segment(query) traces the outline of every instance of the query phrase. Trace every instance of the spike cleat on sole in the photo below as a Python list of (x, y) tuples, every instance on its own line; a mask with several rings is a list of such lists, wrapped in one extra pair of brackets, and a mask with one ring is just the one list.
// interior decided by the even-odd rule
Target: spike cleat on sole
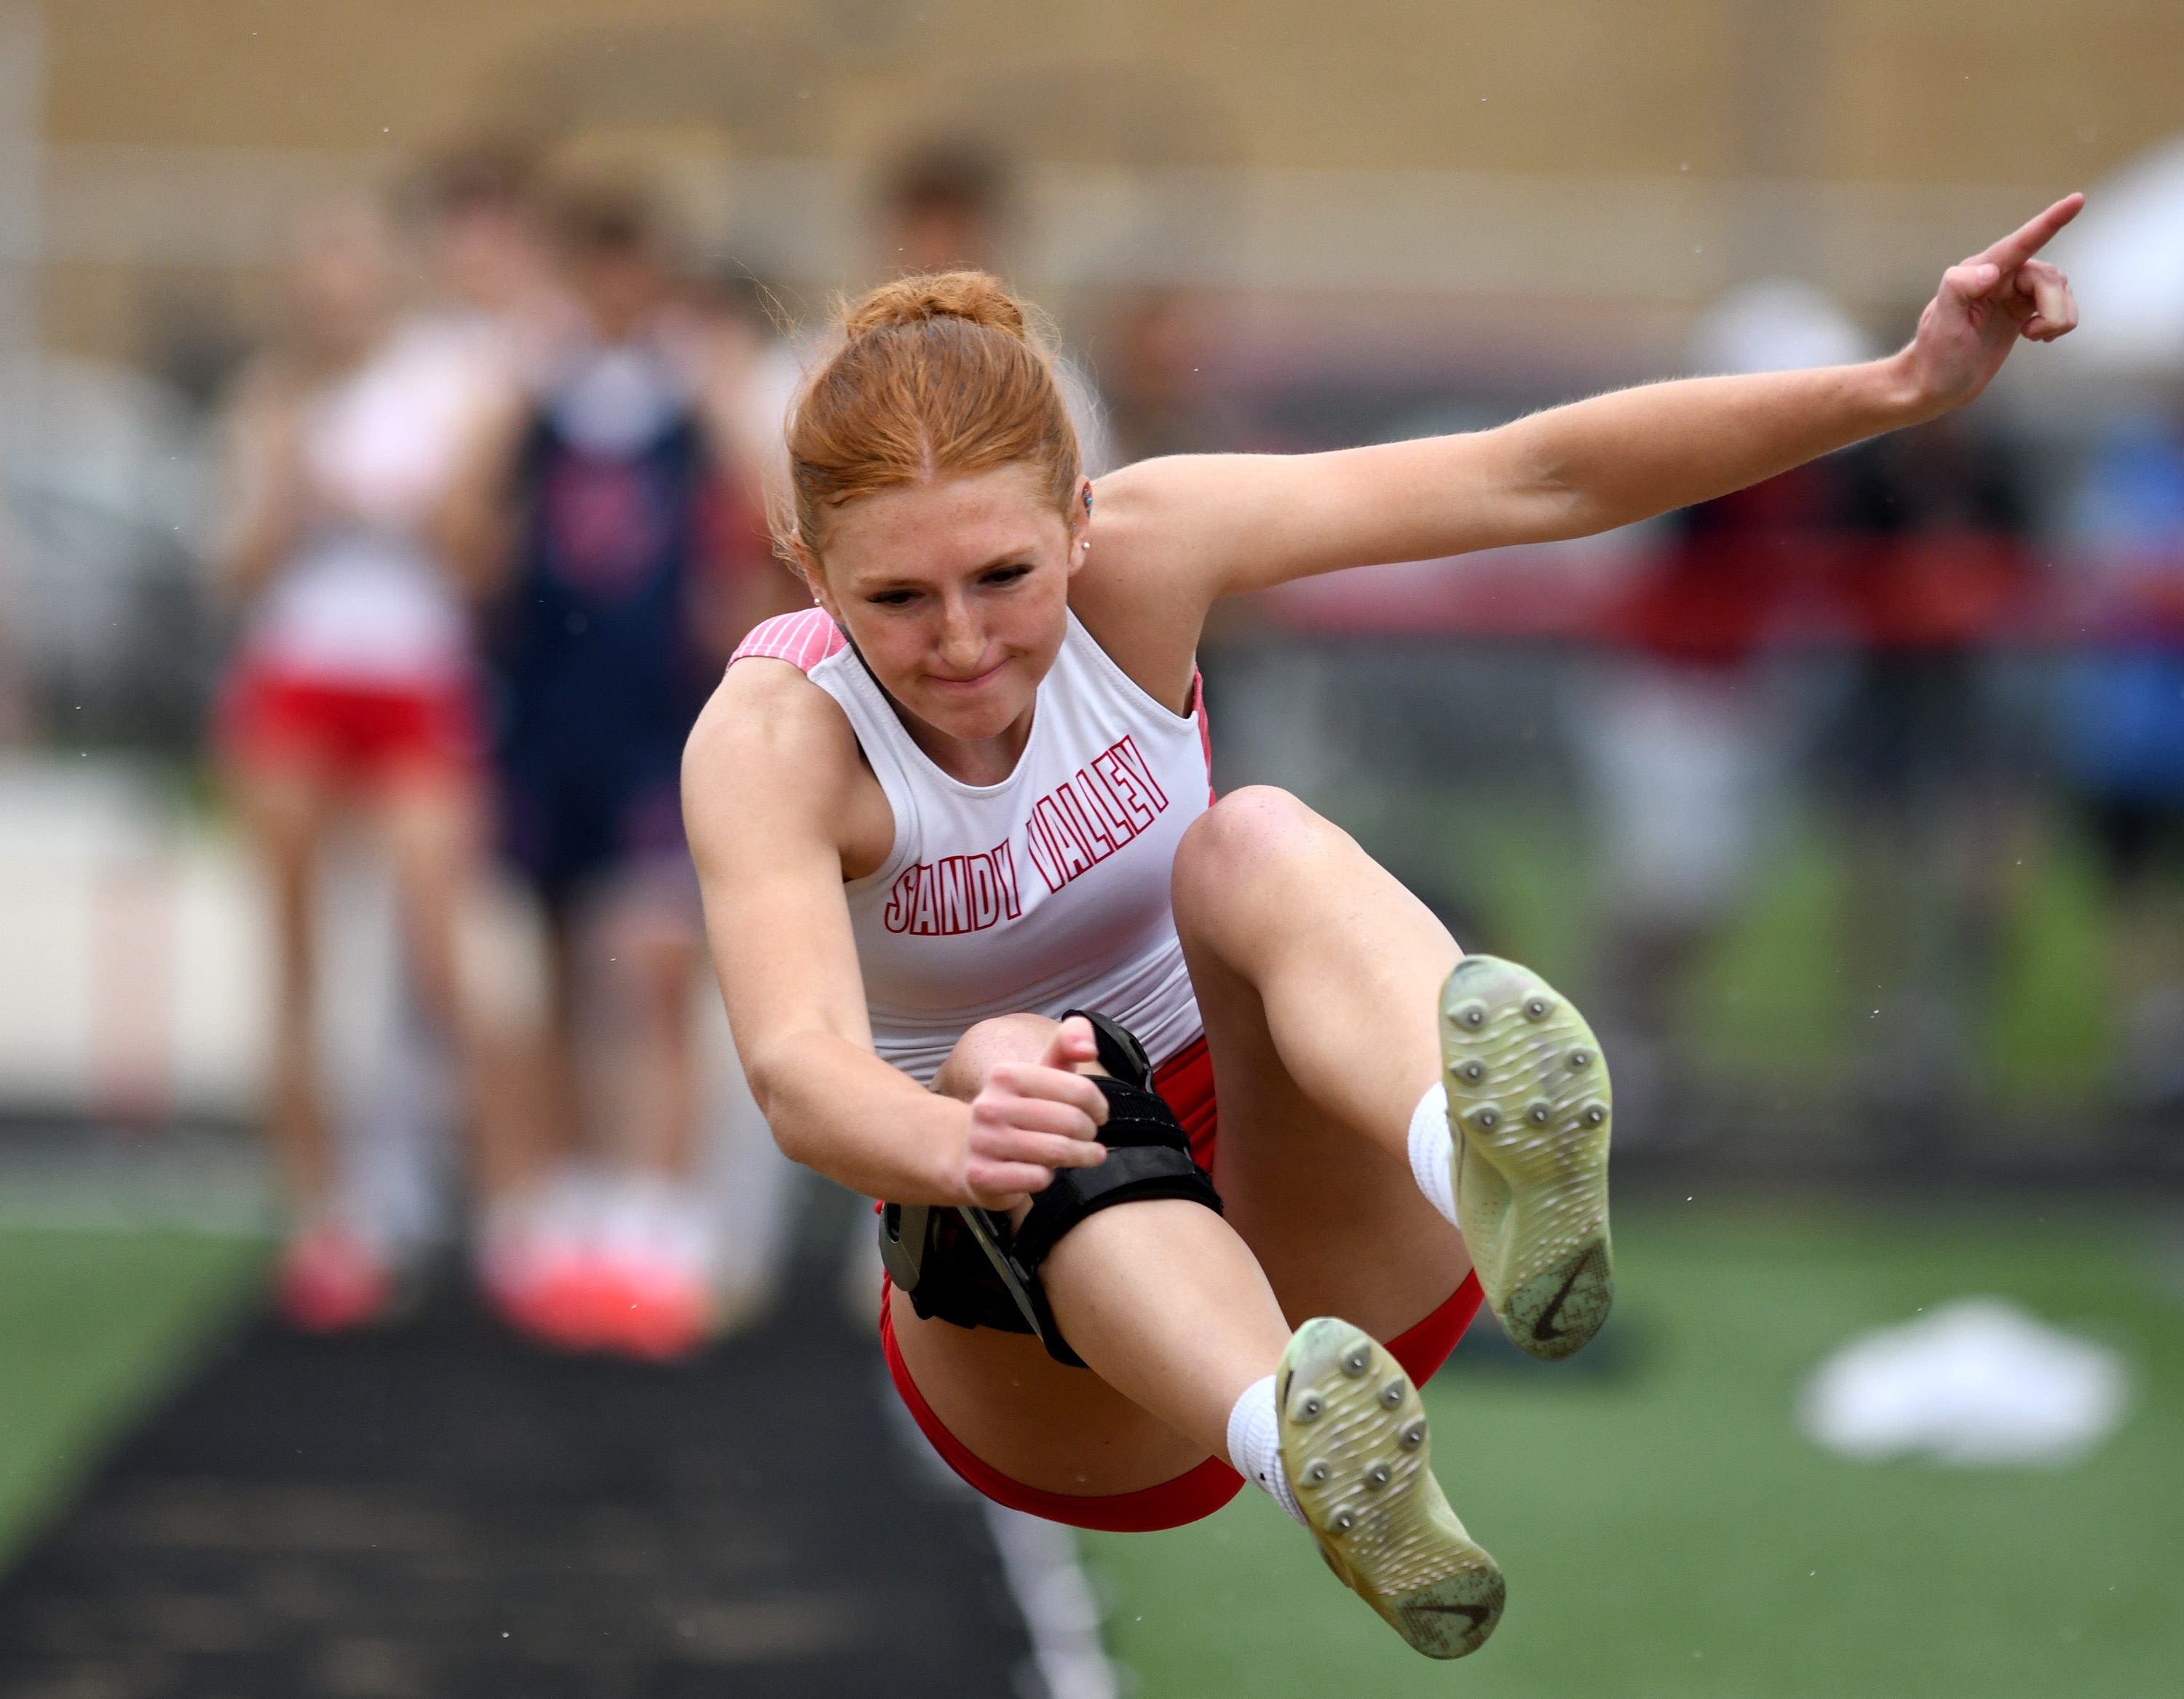
[(1487, 1301), (1513, 1341), (1532, 1356), (1552, 1361), (1570, 1356), (1591, 1340), (1607, 1319), (1613, 1295), (1607, 1182), (1613, 1093), (1597, 1041), (1577, 1010), (1530, 970), (1492, 956), (1472, 955), (1459, 962), (1445, 983), (1439, 1013), (1459, 1223)]
[(1429, 1468), (1430, 1444), (1422, 1401), (1407, 1374), (1386, 1350), (1347, 1322), (1321, 1317), (1299, 1328), (1284, 1354), (1277, 1384), (1281, 1463), (1329, 1567), (1419, 1652), (1433, 1658), (1456, 1658), (1476, 1650), (1492, 1632), (1504, 1608), (1505, 1585), (1498, 1565), (1468, 1535)]

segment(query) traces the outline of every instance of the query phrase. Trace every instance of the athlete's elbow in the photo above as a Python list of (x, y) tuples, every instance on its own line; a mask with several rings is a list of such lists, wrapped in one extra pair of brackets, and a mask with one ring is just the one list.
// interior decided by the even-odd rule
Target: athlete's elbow
[(761, 1070), (747, 1068), (747, 1078), (755, 1099), (776, 1145), (783, 1156), (800, 1166), (833, 1178), (835, 1165), (831, 1160), (832, 1148), (817, 1117), (811, 1115), (805, 1106), (803, 1095), (768, 1078)]
[(828, 1171), (822, 1141), (817, 1139), (793, 1117), (769, 1115), (766, 1117), (775, 1143), (783, 1156), (800, 1166), (823, 1174)]
[(789, 1048), (777, 1039), (749, 1044), (738, 1043), (738, 1055), (748, 1089), (784, 1153), (802, 1161), (790, 1147), (795, 1118), (793, 1111), (794, 1078), (800, 1072), (792, 1056), (783, 1053)]
[(1555, 416), (1551, 414), (1518, 421), (1499, 433), (1507, 438), (1498, 473), (1491, 486), (1495, 498), (1485, 505), (1494, 544), (1557, 542), (1591, 534), (1627, 521), (1616, 495), (1558, 433), (1545, 427)]
[(824, 1036), (801, 1030), (760, 1036), (738, 1047), (747, 1085), (780, 1150), (792, 1160), (822, 1173), (829, 1172), (823, 1115), (814, 1113), (813, 1106), (824, 1099), (827, 1079), (833, 1073), (828, 1058), (812, 1040)]

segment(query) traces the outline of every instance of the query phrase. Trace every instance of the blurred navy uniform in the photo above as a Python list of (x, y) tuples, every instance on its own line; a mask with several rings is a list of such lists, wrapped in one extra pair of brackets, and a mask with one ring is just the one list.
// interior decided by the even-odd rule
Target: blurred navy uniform
[(685, 385), (663, 350), (628, 343), (582, 352), (538, 406), (515, 462), (515, 569), (496, 623), (492, 649), (498, 683), (494, 733), (503, 788), (504, 850), (549, 905), (557, 907), (606, 872), (643, 862), (687, 868), (678, 794), (681, 748), (711, 685), (714, 669), (693, 639), (715, 480), (702, 431)]

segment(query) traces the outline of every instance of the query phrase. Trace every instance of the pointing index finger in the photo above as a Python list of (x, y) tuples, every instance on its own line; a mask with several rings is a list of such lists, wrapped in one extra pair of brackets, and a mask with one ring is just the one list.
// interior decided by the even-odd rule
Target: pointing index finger
[(1977, 258), (1997, 266), (2005, 276), (2036, 254), (2050, 240), (2075, 218), (2086, 203), (2083, 194), (2075, 192), (2058, 201), (2014, 231), (1993, 243)]

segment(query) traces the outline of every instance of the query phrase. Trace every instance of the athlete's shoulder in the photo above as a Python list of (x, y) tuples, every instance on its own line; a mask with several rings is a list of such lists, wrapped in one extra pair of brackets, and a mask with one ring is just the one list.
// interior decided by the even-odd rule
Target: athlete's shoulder
[(1236, 496), (1263, 456), (1187, 454), (1135, 462), (1096, 481), (1090, 535), (1095, 543), (1089, 565), (1106, 562), (1133, 577), (1169, 587), (1214, 590), (1210, 571), (1221, 562), (1234, 526)]
[(834, 699), (808, 676), (822, 659), (822, 638), (809, 631), (765, 635), (767, 627), (808, 618), (801, 614), (766, 622), (746, 637), (697, 720), (686, 749), (685, 775), (694, 772), (694, 763), (792, 775), (816, 755), (837, 751), (854, 763), (855, 742), (846, 716)]
[[(753, 652), (731, 666), (699, 715), (684, 749), (682, 772), (685, 821), (702, 870), (733, 845), (771, 840), (782, 854), (797, 844), (828, 845), (844, 857), (863, 850), (866, 860), (883, 859), (893, 819), (863, 766), (856, 736), (842, 706), (794, 662), (800, 649), (786, 655)], [(865, 850), (868, 842), (880, 845), (877, 857)]]
[(840, 704), (809, 675), (847, 644), (824, 612), (814, 609), (765, 621), (744, 637), (695, 723), (685, 749), (685, 787), (704, 777), (717, 777), (742, 790), (752, 786), (824, 793), (835, 776), (855, 772), (860, 760), (855, 735)]
[(783, 660), (807, 674), (823, 661), (844, 650), (847, 638), (822, 609), (816, 607), (767, 619), (752, 629), (733, 651), (730, 663), (732, 672), (735, 663), (753, 658)]

